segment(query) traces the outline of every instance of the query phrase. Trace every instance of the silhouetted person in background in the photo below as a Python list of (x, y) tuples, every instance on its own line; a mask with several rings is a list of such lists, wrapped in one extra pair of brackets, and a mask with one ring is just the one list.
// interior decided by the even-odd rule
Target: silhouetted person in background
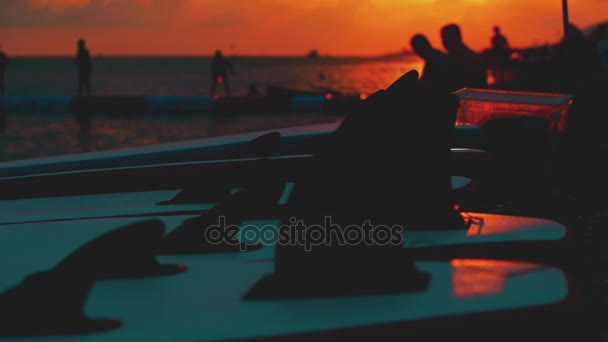
[(251, 97), (257, 97), (261, 96), (261, 94), (258, 89), (255, 83), (250, 83), (249, 85), (248, 92), (248, 96)]
[(213, 98), (218, 83), (224, 85), (227, 96), (230, 97), (230, 93), (228, 77), (228, 71), (234, 74), (234, 69), (231, 63), (224, 58), (221, 51), (217, 50), (212, 61), (212, 76), (211, 95)]
[(590, 41), (585, 38), (583, 33), (574, 25), (570, 25), (567, 33), (558, 48), (555, 54), (555, 58), (558, 73), (561, 78), (561, 85), (564, 91), (572, 91), (576, 88), (592, 82), (595, 76), (601, 72), (601, 58), (596, 46)]
[(449, 88), (447, 82), (449, 75), (448, 62), (447, 55), (441, 51), (432, 47), (427, 37), (421, 34), (416, 34), (411, 39), (410, 44), (413, 50), (419, 57), (423, 59), (425, 63), (420, 81), (420, 84), (429, 87), (433, 88), (441, 92), (448, 92)]
[(502, 52), (504, 54), (508, 53), (509, 49), (509, 45), (508, 41), (505, 36), (501, 33), (500, 28), (499, 26), (495, 26), (494, 29), (494, 34), (491, 40), (491, 45), (493, 50)]
[(602, 68), (606, 76), (608, 76), (608, 21), (598, 25), (591, 33), (588, 39), (596, 48), (600, 57), (601, 63)]
[(507, 39), (501, 32), (499, 26), (494, 26), (494, 34), (491, 39), (491, 48), (493, 60), (493, 74), (497, 81), (500, 81), (504, 79), (504, 67), (508, 62), (510, 53), (510, 49), (509, 44)]
[(82, 96), (83, 92), (89, 97), (91, 93), (91, 81), (92, 63), (90, 54), (88, 49), (87, 49), (85, 41), (81, 39), (77, 42), (78, 50), (74, 63), (78, 65), (79, 69), (78, 74), (78, 96)]
[(5, 87), (5, 73), (9, 63), (9, 59), (7, 55), (2, 51), (2, 47), (0, 45), (0, 95), (4, 95), (6, 90)]
[(449, 24), (442, 27), (441, 31), (442, 43), (447, 52), (448, 62), (450, 70), (450, 77), (449, 81), (451, 90), (457, 90), (464, 87), (483, 88), (487, 86), (485, 66), (480, 55), (464, 44), (460, 27), (455, 24)]

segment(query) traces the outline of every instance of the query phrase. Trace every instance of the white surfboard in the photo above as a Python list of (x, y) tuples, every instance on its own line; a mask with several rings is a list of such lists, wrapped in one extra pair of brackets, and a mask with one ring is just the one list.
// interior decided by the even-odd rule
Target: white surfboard
[[(413, 332), (427, 338), (438, 329), (459, 326), (450, 337), (465, 337), (482, 329), (502, 335), (505, 328), (511, 331), (522, 328), (527, 336), (537, 328), (542, 337), (549, 333), (562, 333), (558, 328), (577, 327), (570, 324), (561, 325), (555, 316), (550, 316), (553, 326), (550, 331), (541, 331), (552, 308), (565, 315), (564, 320), (575, 314), (569, 306), (573, 296), (567, 275), (557, 268), (529, 263), (476, 259), (456, 259), (449, 261), (415, 262), (417, 269), (430, 275), (430, 281), (423, 290), (413, 292), (328, 298), (243, 300), (243, 296), (259, 281), (274, 270), (273, 261), (260, 258), (273, 248), (264, 248), (253, 252), (213, 255), (158, 256), (159, 263), (185, 264), (187, 271), (171, 276), (97, 281), (86, 299), (85, 312), (89, 318), (116, 318), (122, 325), (107, 331), (90, 334), (46, 338), (55, 341), (187, 341), (248, 340), (258, 338), (285, 338), (313, 334), (328, 338), (337, 333), (359, 336), (375, 336), (383, 334), (410, 336)], [(105, 233), (137, 221), (131, 218), (7, 225), (0, 229), (0, 267), (3, 275), (0, 279), (0, 293), (19, 285), (29, 274), (51, 269), (79, 247)], [(181, 217), (164, 217), (163, 221), (169, 228), (180, 222)], [(7, 341), (41, 341), (45, 338), (12, 338)]]
[[(159, 205), (158, 203), (169, 200), (182, 191), (180, 190), (165, 190), (163, 191), (153, 191), (118, 193), (72, 196), (49, 197), (0, 201), (0, 225), (11, 223), (92, 218), (146, 215), (154, 215), (199, 213), (199, 211), (211, 209), (216, 203), (168, 205)], [(468, 177), (452, 176), (452, 188), (455, 190), (464, 189), (471, 181)], [(278, 204), (286, 204), (295, 183), (286, 183), (282, 197)], [(235, 188), (233, 192), (239, 189)]]
[[(0, 163), (0, 178), (19, 177), (60, 172), (92, 170), (104, 168), (117, 168), (169, 163), (181, 163), (224, 159), (227, 151), (235, 151), (251, 140), (272, 132), (277, 132), (281, 134), (282, 153), (286, 155), (314, 153), (318, 142), (332, 133), (339, 127), (340, 121), (331, 123), (283, 128), (281, 129), (253, 132), (170, 143), (120, 149), (55, 156), (5, 162)], [(477, 136), (481, 129), (476, 126), (466, 126), (458, 125), (454, 128), (458, 134), (454, 147), (460, 154), (468, 150), (482, 152), (476, 149), (484, 145), (470, 142), (478, 140)]]
[[(75, 170), (22, 175), (7, 177), (0, 177), (0, 200), (66, 196), (166, 190), (196, 188), (215, 188), (222, 183), (226, 186), (242, 186), (251, 182), (256, 175), (273, 173), (278, 181), (289, 182), (300, 179), (315, 162), (315, 155), (311, 154), (265, 157), (254, 157), (179, 163), (165, 163), (124, 167)], [(453, 175), (452, 182), (455, 190), (460, 190), (470, 183), (472, 178), (484, 173), (489, 156), (485, 151), (470, 149), (452, 149)]]
[[(567, 227), (558, 222), (545, 219), (507, 215), (465, 212), (461, 213), (469, 223), (467, 229), (424, 230), (405, 226), (401, 241), (404, 248), (413, 251), (416, 256), (427, 259), (442, 259), (474, 255), (475, 257), (526, 260), (553, 260), (563, 252), (558, 250), (567, 248), (571, 243)], [(53, 213), (52, 208), (44, 215), (36, 216), (21, 216), (17, 208), (24, 208), (27, 202), (13, 203), (13, 208), (6, 208), (5, 212), (13, 211), (14, 217), (5, 216), (0, 225), (0, 230), (13, 227), (25, 227), (47, 226), (57, 237), (74, 233), (61, 234), (64, 229), (72, 229), (85, 236), (90, 236), (89, 230), (102, 232), (113, 227), (153, 218), (162, 220), (166, 224), (168, 233), (181, 226), (186, 220), (205, 215), (204, 209), (211, 209), (214, 204), (176, 206), (162, 206), (168, 208), (159, 210), (150, 207), (137, 210), (135, 196), (121, 200), (114, 208), (92, 207), (83, 210), (78, 207), (78, 198), (73, 199), (74, 211), (67, 212), (65, 203), (57, 202), (57, 210), (64, 209), (64, 214)], [(248, 220), (241, 222), (241, 231), (240, 240), (244, 243), (265, 245), (271, 248), (263, 248), (259, 251), (246, 253), (240, 258), (273, 259), (275, 242), (262, 238), (268, 234), (271, 238), (278, 236), (278, 229), (284, 222), (278, 219)], [(29, 203), (32, 208), (41, 208), (45, 203), (54, 203), (49, 199), (38, 199)], [(99, 206), (111, 203), (111, 197), (97, 197), (96, 202)], [(148, 194), (140, 192), (138, 199), (150, 205)], [(285, 204), (288, 199), (283, 195), (278, 204)], [(111, 215), (103, 217), (102, 209), (107, 209)], [(81, 199), (80, 204), (87, 202)], [(219, 218), (217, 224), (221, 227)]]
[[(300, 144), (300, 141), (307, 141), (306, 148), (313, 148), (313, 144), (309, 142), (328, 136), (340, 125), (336, 122), (331, 123), (291, 127), (281, 129), (260, 131), (206, 138), (136, 147), (124, 148), (110, 150), (35, 158), (0, 163), (0, 178), (61, 172), (91, 170), (103, 168), (115, 168), (170, 163), (194, 162), (198, 161), (224, 159), (226, 152), (235, 150), (252, 140), (268, 133), (280, 132), (282, 144)], [(292, 154), (290, 151), (285, 154)]]

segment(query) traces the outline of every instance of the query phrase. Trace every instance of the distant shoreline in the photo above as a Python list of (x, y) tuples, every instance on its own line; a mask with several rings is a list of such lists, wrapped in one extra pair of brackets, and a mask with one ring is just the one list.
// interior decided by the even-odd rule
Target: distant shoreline
[[(416, 55), (409, 51), (405, 51), (401, 52), (381, 54), (377, 55), (327, 55), (321, 54), (317, 57), (309, 57), (305, 55), (247, 55), (233, 54), (235, 55), (226, 54), (231, 58), (243, 58), (254, 59), (258, 58), (275, 59), (300, 59), (304, 58), (317, 59), (381, 59), (388, 58), (411, 57), (416, 57)], [(166, 58), (182, 58), (186, 59), (205, 58), (212, 58), (212, 55), (138, 55), (124, 55), (94, 54), (93, 52), (93, 58), (108, 58), (112, 59), (117, 58), (157, 58), (161, 59)], [(58, 59), (73, 58), (73, 55), (12, 55), (11, 58), (18, 59), (32, 59), (36, 58), (53, 59)]]

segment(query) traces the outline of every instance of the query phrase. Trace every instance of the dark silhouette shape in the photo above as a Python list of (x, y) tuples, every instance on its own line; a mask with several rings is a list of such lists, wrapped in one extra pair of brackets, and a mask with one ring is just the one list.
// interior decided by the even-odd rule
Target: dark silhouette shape
[(156, 256), (164, 236), (165, 227), (160, 220), (149, 220), (128, 225), (100, 236), (70, 254), (49, 271), (39, 272), (27, 277), (24, 282), (0, 295), (0, 336), (27, 336), (83, 334), (105, 331), (119, 327), (121, 323), (114, 319), (92, 320), (84, 314), (84, 305), (87, 297), (96, 280), (141, 277), (151, 277), (176, 274), (186, 270), (185, 265), (162, 265), (157, 262)]
[(234, 70), (233, 66), (229, 61), (225, 59), (220, 50), (217, 50), (212, 60), (212, 75), (211, 96), (213, 97), (215, 93), (216, 88), (218, 84), (223, 84), (226, 92), (226, 96), (230, 97), (230, 91), (228, 75), (228, 71), (234, 74)]
[(247, 95), (250, 97), (257, 97), (261, 96), (261, 94), (258, 89), (255, 83), (250, 83), (249, 86)]
[(270, 178), (254, 181), (248, 186), (234, 194), (227, 195), (222, 199), (210, 210), (198, 217), (184, 221), (182, 225), (173, 230), (165, 239), (160, 254), (166, 255), (208, 253), (232, 253), (256, 250), (264, 246), (258, 243), (242, 243), (239, 238), (240, 226), (242, 221), (258, 216), (262, 213), (266, 213), (270, 219), (284, 190), (284, 184)]
[(89, 293), (94, 284), (94, 279), (86, 275), (55, 270), (34, 273), (30, 275), (20, 284), (6, 291), (0, 295), (0, 336), (7, 337), (48, 336), (86, 334), (94, 333), (116, 329), (121, 326), (121, 322), (115, 319), (90, 319), (84, 312), (85, 303)]
[[(494, 183), (492, 193), (516, 200), (521, 203), (526, 201), (534, 207), (534, 201), (541, 204), (540, 198), (550, 192), (551, 184), (551, 179), (547, 173), (546, 166), (548, 162), (552, 157), (553, 137), (548, 120), (542, 117), (526, 116), (496, 118), (488, 121), (481, 126), (486, 137), (487, 149), (495, 157), (493, 177), (500, 180)], [(521, 165), (527, 165), (523, 169)]]
[[(412, 261), (407, 250), (402, 247), (401, 231), (413, 229), (466, 229), (463, 219), (453, 208), (450, 169), (450, 147), (452, 142), (458, 99), (455, 95), (437, 93), (419, 83), (417, 71), (410, 71), (386, 89), (374, 93), (346, 118), (317, 156), (314, 165), (297, 184), (290, 200), (288, 215), (283, 222), (290, 225), (282, 227), (276, 256), (275, 273), (263, 279), (245, 294), (245, 299), (296, 298), (320, 296), (353, 295), (418, 291), (425, 288), (428, 282), (428, 275), (418, 271)], [(333, 229), (343, 230), (337, 236), (347, 236), (348, 227), (356, 227), (363, 236), (366, 225), (372, 231), (386, 225), (388, 241), (358, 239), (345, 244), (337, 239), (326, 240), (320, 245), (307, 245), (303, 242), (285, 240), (307, 232), (314, 225), (320, 226), (326, 236), (336, 236), (329, 231)]]
[(446, 54), (437, 49), (433, 48), (427, 37), (421, 34), (416, 34), (411, 39), (410, 44), (414, 52), (425, 61), (423, 72), (420, 80), (421, 84), (439, 89), (438, 91), (446, 92), (449, 90), (446, 83), (449, 76), (448, 61)]
[(117, 279), (151, 277), (177, 274), (186, 270), (185, 265), (161, 264), (157, 261), (156, 257), (164, 237), (165, 227), (161, 220), (147, 220), (127, 225), (109, 232), (91, 241), (75, 251), (56, 266), (55, 269), (67, 273), (77, 274), (95, 279)]
[(87, 104), (87, 99), (91, 97), (86, 98), (81, 96), (80, 95), (72, 99), (70, 105), (70, 109), (79, 128), (78, 136), (81, 149), (82, 152), (88, 152), (90, 147), (90, 132), (92, 128), (91, 111), (91, 106)]
[(90, 54), (88, 49), (84, 40), (80, 39), (77, 44), (78, 48), (77, 54), (75, 59), (74, 64), (78, 65), (78, 96), (82, 96), (84, 92), (87, 96), (91, 96), (91, 84), (92, 62)]
[(0, 99), (0, 133), (4, 133), (8, 127), (8, 114), (4, 108), (2, 101)]
[[(217, 203), (231, 196), (231, 192), (234, 187), (231, 181), (223, 182), (214, 181), (210, 183), (203, 183), (195, 187), (183, 189), (170, 200), (157, 203), (157, 205), (179, 205), (188, 204)], [(281, 148), (281, 136), (279, 132), (271, 132), (260, 136), (246, 143), (236, 151), (226, 154), (225, 159), (252, 158), (259, 158), (275, 156), (280, 154)]]
[[(5, 76), (8, 65), (10, 61), (9, 57), (2, 51), (2, 47), (0, 45), (0, 96), (5, 95), (6, 91), (5, 80)], [(0, 100), (0, 133), (4, 133), (7, 128), (7, 119), (8, 115), (5, 109), (1, 99)]]
[(2, 52), (2, 48), (0, 45), (0, 95), (4, 95), (6, 91), (5, 80), (5, 74), (9, 64), (10, 60), (9, 58), (3, 50)]
[(562, 91), (574, 92), (580, 87), (591, 84), (594, 79), (601, 71), (601, 56), (595, 44), (586, 39), (582, 31), (571, 23), (567, 34), (556, 49), (554, 61), (556, 65), (557, 71), (561, 77), (560, 84)]
[[(186, 221), (179, 227), (174, 230), (164, 238), (161, 254), (220, 253), (227, 253), (249, 251), (258, 249), (263, 246), (258, 243), (241, 243), (238, 238), (239, 226), (242, 221), (253, 218), (274, 218), (276, 214), (276, 207), (283, 193), (285, 185), (280, 179), (278, 171), (270, 168), (265, 158), (257, 161), (249, 177), (244, 179), (242, 189), (234, 193), (230, 193), (230, 184), (218, 184), (215, 189), (185, 189), (170, 201), (171, 204), (196, 203), (207, 202), (211, 199), (216, 201), (216, 205), (211, 209), (200, 216)], [(271, 132), (258, 137), (252, 140), (236, 153), (242, 157), (268, 157), (277, 154), (280, 150), (280, 132)], [(204, 194), (209, 191), (214, 198)]]
[(491, 43), (492, 63), (492, 70), (495, 78), (498, 83), (504, 79), (504, 69), (509, 60), (510, 52), (511, 52), (507, 38), (502, 34), (499, 26), (494, 26), (494, 34), (491, 39)]
[(91, 137), (88, 131), (84, 131), (81, 129), (78, 135), (78, 139), (80, 148), (80, 150), (82, 153), (91, 151), (91, 147), (90, 140)]
[(448, 24), (441, 28), (442, 41), (448, 57), (450, 72), (450, 84), (451, 90), (457, 90), (464, 87), (483, 88), (487, 86), (485, 67), (481, 56), (465, 44), (464, 44), (460, 27), (455, 24)]
[(499, 26), (495, 26), (494, 29), (494, 34), (491, 40), (491, 43), (492, 49), (499, 51), (506, 52), (508, 52), (510, 48), (509, 45), (507, 38), (502, 34)]

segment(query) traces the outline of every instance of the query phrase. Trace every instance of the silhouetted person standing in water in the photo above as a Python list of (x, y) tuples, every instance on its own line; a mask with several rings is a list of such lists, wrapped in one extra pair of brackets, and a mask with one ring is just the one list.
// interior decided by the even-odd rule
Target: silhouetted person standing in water
[(483, 88), (487, 86), (486, 77), (486, 72), (484, 64), (480, 55), (463, 43), (462, 35), (460, 27), (455, 24), (447, 24), (441, 30), (441, 34), (443, 45), (447, 52), (449, 68), (450, 68), (450, 86), (454, 91), (464, 87), (478, 87)]
[(3, 52), (1, 46), (0, 47), (0, 95), (4, 95), (6, 90), (5, 87), (5, 73), (9, 63), (9, 59), (7, 55)]
[(75, 59), (73, 64), (77, 64), (79, 68), (78, 75), (78, 96), (82, 96), (84, 91), (85, 95), (90, 97), (91, 91), (91, 81), (92, 63), (90, 54), (88, 49), (87, 49), (85, 41), (81, 39), (77, 42), (78, 47), (78, 51)]
[(504, 67), (507, 63), (509, 59), (510, 49), (508, 41), (505, 36), (501, 32), (499, 26), (494, 26), (494, 34), (491, 39), (491, 49), (493, 57), (493, 70), (494, 76), (497, 81), (501, 81), (504, 77)]
[(438, 49), (433, 48), (426, 36), (420, 34), (416, 34), (411, 39), (410, 44), (413, 50), (419, 57), (423, 59), (425, 63), (420, 81), (420, 84), (437, 90), (441, 92), (446, 92), (449, 90), (446, 83), (449, 73), (447, 55)]
[(230, 97), (230, 93), (228, 77), (228, 71), (234, 74), (234, 70), (232, 64), (224, 58), (220, 50), (217, 50), (212, 61), (212, 75), (211, 96), (213, 97), (215, 93), (216, 88), (218, 84), (223, 84), (226, 92), (226, 96)]
[(500, 28), (499, 26), (495, 26), (494, 29), (494, 34), (491, 39), (491, 45), (493, 50), (495, 51), (499, 51), (505, 54), (509, 52), (509, 45), (508, 41), (505, 36), (501, 33)]

